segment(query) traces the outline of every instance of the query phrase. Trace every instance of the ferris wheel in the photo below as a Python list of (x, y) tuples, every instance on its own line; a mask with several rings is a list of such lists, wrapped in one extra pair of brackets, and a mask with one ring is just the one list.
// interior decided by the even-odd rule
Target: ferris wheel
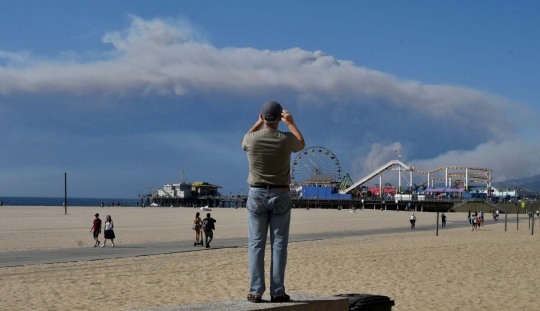
[(318, 146), (311, 146), (313, 147), (308, 147), (299, 152), (292, 162), (291, 169), (291, 182), (294, 184), (298, 184), (313, 181), (319, 178), (334, 181), (340, 181), (342, 172), (338, 158), (332, 151), (324, 147)]

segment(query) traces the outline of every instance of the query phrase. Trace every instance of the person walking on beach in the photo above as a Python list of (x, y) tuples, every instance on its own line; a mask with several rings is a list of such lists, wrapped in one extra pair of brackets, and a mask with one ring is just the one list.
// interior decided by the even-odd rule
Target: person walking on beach
[(483, 226), (484, 218), (484, 212), (482, 209), (480, 212), (480, 217), (481, 221), (478, 223), (481, 223)]
[(442, 224), (442, 225), (443, 230), (446, 226), (446, 216), (443, 212), (441, 216)]
[(213, 231), (211, 231), (215, 229), (215, 227), (214, 223), (217, 222), (215, 219), (211, 218), (211, 214), (207, 212), (207, 216), (202, 222), (201, 227), (203, 234), (204, 239), (206, 246), (206, 248), (210, 248), (210, 243), (213, 239)]
[(411, 228), (411, 229), (415, 229), (416, 215), (415, 217), (414, 213), (412, 213), (410, 218)]
[(200, 245), (204, 245), (203, 244), (201, 237), (201, 225), (202, 221), (200, 217), (200, 213), (198, 211), (194, 219), (193, 227), (192, 227), (195, 232), (195, 239), (194, 246)]
[(114, 225), (112, 219), (110, 215), (107, 215), (106, 217), (106, 221), (104, 225), (104, 242), (102, 246), (102, 247), (106, 247), (106, 243), (107, 239), (110, 239), (112, 244), (112, 247), (114, 247), (114, 241), (115, 237), (114, 230)]
[[(276, 101), (268, 101), (263, 104), (262, 111), (256, 122), (243, 138), (242, 143), (243, 150), (247, 152), (249, 167), (248, 184), (250, 185), (246, 207), (248, 211), (248, 243), (250, 282), (249, 293), (246, 300), (253, 302), (261, 302), (262, 296), (265, 291), (265, 277), (264, 260), (268, 229), (270, 226), (271, 259), (270, 278), (270, 294), (272, 302), (285, 302), (290, 300), (290, 296), (285, 293), (285, 274), (292, 202), (290, 192), (290, 161), (291, 153), (301, 151), (305, 146), (305, 142), (293, 119), (293, 116)], [(280, 121), (286, 125), (290, 132), (282, 132), (277, 129)]]
[(478, 230), (477, 229), (477, 222), (478, 220), (476, 216), (471, 216), (472, 218), (472, 231)]
[(93, 236), (95, 240), (95, 243), (93, 247), (96, 247), (100, 245), (99, 236), (99, 235), (101, 232), (101, 226), (102, 222), (100, 218), (99, 220), (99, 215), (97, 212), (95, 215), (95, 220), (94, 218), (93, 224), (90, 231), (91, 232), (93, 233)]

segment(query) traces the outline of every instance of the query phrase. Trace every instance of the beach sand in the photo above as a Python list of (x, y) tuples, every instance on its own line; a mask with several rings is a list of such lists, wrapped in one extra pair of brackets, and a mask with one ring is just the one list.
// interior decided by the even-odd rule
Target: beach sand
[[(2, 206), (0, 210), (0, 252), (45, 249), (84, 247), (91, 247), (94, 243), (90, 229), (92, 225), (95, 213), (99, 213), (103, 223), (106, 215), (111, 215), (115, 227), (116, 243), (123, 244), (185, 240), (194, 240), (194, 233), (191, 229), (196, 212), (200, 212), (203, 219), (208, 212), (192, 208), (167, 208), (103, 207), (68, 207), (68, 214), (64, 215), (64, 207), (24, 207)], [(317, 210), (293, 209), (290, 234), (300, 233), (360, 230), (408, 226), (409, 213), (403, 212), (371, 210), (359, 211), (354, 215), (347, 210)], [(247, 209), (214, 208), (210, 213), (217, 220), (214, 238), (247, 237)], [(435, 216), (423, 217), (418, 214), (418, 225), (430, 224), (434, 225), (436, 221)], [(458, 214), (464, 218), (463, 214)]]
[[(290, 243), (286, 282), (287, 291), (329, 295), (345, 293), (369, 293), (389, 296), (397, 303), (393, 310), (539, 310), (537, 265), (540, 237), (530, 235), (525, 218), (520, 224), (520, 231), (516, 231), (515, 223), (504, 233), (504, 222), (486, 225), (479, 231), (472, 232), (469, 228), (451, 229), (452, 220), (465, 218), (464, 214), (448, 213), (448, 229), (439, 231), (439, 237), (432, 231), (418, 231), (404, 234), (382, 235)], [(0, 268), (0, 310), (125, 310), (243, 298), (248, 294), (248, 260), (246, 248), (232, 248), (163, 255), (70, 263)], [(12, 229), (18, 228), (19, 249), (56, 247), (51, 237), (57, 237), (67, 244), (72, 243), (65, 235), (72, 234), (71, 239), (88, 239), (92, 215), (97, 210), (104, 216), (108, 211), (121, 225), (117, 225), (119, 242), (179, 239), (190, 223), (194, 211), (190, 209), (184, 218), (182, 209), (147, 209), (138, 213), (129, 209), (100, 209), (83, 208), (70, 210), (69, 229), (47, 226), (47, 214), (35, 214), (29, 211), (37, 208), (13, 208), (8, 212), (4, 206), (0, 211), (2, 221), (1, 246), (7, 241), (5, 235), (14, 235), (3, 226), (8, 223)], [(355, 215), (347, 211), (293, 210), (292, 232), (332, 231), (342, 229), (354, 230), (396, 226), (408, 226), (408, 213), (400, 212), (358, 211)], [(218, 220), (216, 237), (245, 234), (245, 210), (216, 209), (210, 213)], [(435, 221), (435, 214), (417, 212), (419, 226)], [(24, 214), (25, 221), (15, 226), (3, 218), (18, 219), (14, 214)], [(31, 240), (40, 234), (34, 230), (41, 230), (43, 246)], [(138, 230), (122, 232), (135, 224), (143, 226)], [(128, 241), (129, 234), (143, 231), (143, 233)], [(58, 217), (62, 220), (63, 215), (56, 215), (49, 220), (55, 224)], [(38, 229), (29, 229), (26, 224), (34, 224)]]

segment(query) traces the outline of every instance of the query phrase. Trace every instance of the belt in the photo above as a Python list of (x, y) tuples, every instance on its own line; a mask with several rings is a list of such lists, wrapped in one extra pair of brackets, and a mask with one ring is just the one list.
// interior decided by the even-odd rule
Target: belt
[(289, 188), (289, 185), (274, 185), (268, 184), (266, 185), (250, 185), (250, 187), (255, 188)]

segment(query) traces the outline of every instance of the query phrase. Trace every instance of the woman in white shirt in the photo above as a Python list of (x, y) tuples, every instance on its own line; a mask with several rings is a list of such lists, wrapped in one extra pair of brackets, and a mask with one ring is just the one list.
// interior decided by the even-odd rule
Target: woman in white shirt
[(115, 237), (114, 230), (114, 225), (110, 215), (107, 215), (106, 217), (106, 221), (104, 227), (104, 242), (102, 246), (103, 248), (104, 246), (105, 248), (107, 239), (110, 239), (112, 243), (112, 247), (114, 247), (114, 241)]

